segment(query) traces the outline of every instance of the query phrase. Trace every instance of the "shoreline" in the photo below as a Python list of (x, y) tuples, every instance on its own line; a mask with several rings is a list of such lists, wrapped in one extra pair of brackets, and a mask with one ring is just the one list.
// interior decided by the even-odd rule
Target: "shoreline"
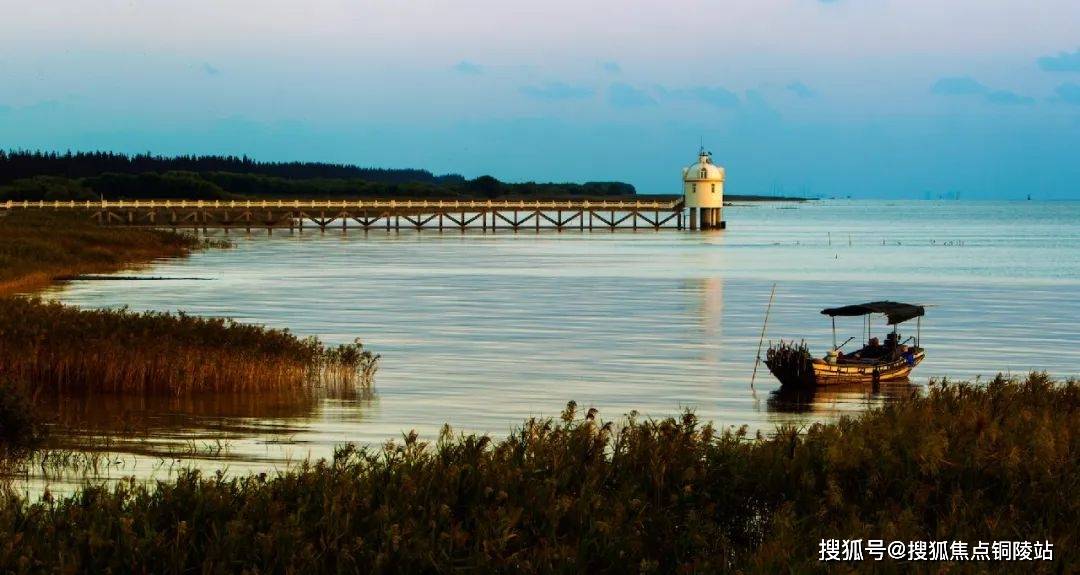
[(162, 258), (185, 257), (197, 249), (228, 247), (225, 242), (210, 242), (172, 231), (105, 228), (68, 216), (58, 228), (56, 214), (35, 214), (24, 218), (8, 217), (0, 225), (0, 260), (10, 264), (0, 283), (0, 414), (0, 447), (34, 437), (44, 414), (30, 413), (34, 421), (13, 427), (23, 431), (6, 431), (9, 422), (22, 422), (31, 398), (50, 393), (119, 393), (140, 396), (160, 394), (175, 396), (206, 392), (304, 392), (319, 386), (370, 387), (380, 357), (364, 349), (360, 341), (327, 347), (315, 337), (299, 338), (287, 330), (239, 323), (228, 319), (165, 313), (85, 309), (41, 299), (33, 293), (71, 277), (139, 268)]
[[(8, 268), (0, 276), (0, 297), (31, 294), (72, 276), (111, 273), (128, 269), (139, 269), (159, 259), (185, 257), (197, 250), (212, 247), (224, 248), (228, 245), (223, 242), (208, 242), (185, 233), (135, 228), (129, 229), (103, 228), (86, 219), (64, 214), (42, 213), (20, 213), (8, 215), (0, 221), (0, 262), (6, 263)], [(64, 226), (48, 225), (58, 222)]]

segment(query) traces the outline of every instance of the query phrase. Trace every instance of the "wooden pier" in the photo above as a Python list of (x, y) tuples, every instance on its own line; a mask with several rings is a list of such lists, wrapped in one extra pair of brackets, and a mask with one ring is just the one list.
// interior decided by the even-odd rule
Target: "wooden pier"
[(683, 229), (687, 224), (682, 197), (660, 200), (556, 200), (184, 200), (27, 201), (8, 201), (0, 204), (0, 210), (8, 211), (33, 209), (84, 212), (103, 225), (210, 229), (286, 228), (303, 230), (305, 226), (324, 230), (330, 228), (351, 228), (397, 230), (406, 229), (466, 230), (591, 229)]

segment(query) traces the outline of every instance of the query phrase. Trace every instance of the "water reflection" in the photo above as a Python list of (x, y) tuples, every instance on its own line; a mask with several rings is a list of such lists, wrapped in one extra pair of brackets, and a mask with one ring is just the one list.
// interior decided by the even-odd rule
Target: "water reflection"
[[(832, 417), (849, 412), (856, 412), (883, 405), (887, 402), (910, 396), (915, 393), (919, 393), (923, 387), (905, 379), (875, 384), (859, 384), (824, 386), (813, 388), (804, 388), (782, 387), (771, 392), (766, 402), (768, 412), (780, 414), (800, 414), (818, 416), (812, 419), (818, 419), (822, 416)], [(784, 418), (783, 422), (791, 422), (791, 418)]]
[(111, 452), (120, 451), (151, 457), (170, 457), (199, 446), (211, 446), (198, 455), (225, 460), (236, 460), (251, 457), (254, 446), (296, 441), (296, 437), (307, 432), (311, 422), (342, 423), (357, 425), (365, 422), (376, 404), (376, 396), (370, 388), (329, 392), (325, 390), (291, 394), (200, 394), (186, 397), (134, 396), (115, 394), (97, 394), (81, 396), (50, 396), (37, 399), (43, 411), (52, 415), (46, 449)]

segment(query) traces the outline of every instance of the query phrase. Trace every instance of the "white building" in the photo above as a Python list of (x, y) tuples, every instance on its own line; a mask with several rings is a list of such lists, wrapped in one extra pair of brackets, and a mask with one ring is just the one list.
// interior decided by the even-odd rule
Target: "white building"
[(722, 214), (725, 172), (723, 167), (713, 164), (711, 153), (702, 149), (699, 153), (698, 162), (683, 169), (684, 198), (685, 204), (690, 210), (690, 229), (696, 229), (700, 223), (700, 229), (722, 229), (726, 227)]

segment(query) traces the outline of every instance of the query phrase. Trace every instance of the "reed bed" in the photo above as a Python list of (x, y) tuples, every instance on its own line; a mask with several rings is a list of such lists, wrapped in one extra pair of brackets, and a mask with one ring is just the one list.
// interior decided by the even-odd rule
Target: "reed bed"
[(107, 228), (99, 226), (83, 214), (27, 210), (0, 217), (0, 295), (27, 291), (45, 286), (58, 277), (113, 271), (158, 258), (180, 257), (203, 244), (192, 235), (161, 230)]
[[(594, 409), (583, 414), (571, 403), (559, 420), (532, 419), (501, 442), (485, 436), (456, 436), (448, 429), (431, 445), (410, 434), (379, 449), (341, 448), (332, 460), (308, 463), (287, 473), (231, 478), (188, 472), (152, 487), (130, 481), (114, 487), (88, 487), (74, 496), (29, 502), (10, 492), (0, 506), (0, 571), (205, 573), (258, 572), (497, 572), (790, 573), (838, 571), (981, 573), (1005, 568), (1037, 573), (1074, 573), (1080, 565), (1074, 551), (1080, 531), (1080, 383), (1054, 383), (1039, 373), (1021, 381), (998, 378), (984, 384), (934, 384), (929, 391), (833, 424), (781, 429), (765, 437), (701, 424), (690, 412), (674, 419), (640, 421), (632, 417), (618, 425), (602, 421)], [(896, 560), (825, 564), (817, 562), (822, 538), (922, 541), (1051, 540), (1056, 550), (1054, 561), (948, 563)]]
[(125, 309), (85, 310), (37, 299), (0, 298), (0, 373), (33, 384), (34, 390), (55, 393), (89, 392), (180, 395), (207, 392), (254, 393), (299, 391), (323, 384), (334, 386), (369, 386), (379, 357), (365, 350), (359, 342), (326, 349), (316, 337), (299, 338), (288, 331), (243, 324), (226, 319), (153, 312), (134, 313)]

